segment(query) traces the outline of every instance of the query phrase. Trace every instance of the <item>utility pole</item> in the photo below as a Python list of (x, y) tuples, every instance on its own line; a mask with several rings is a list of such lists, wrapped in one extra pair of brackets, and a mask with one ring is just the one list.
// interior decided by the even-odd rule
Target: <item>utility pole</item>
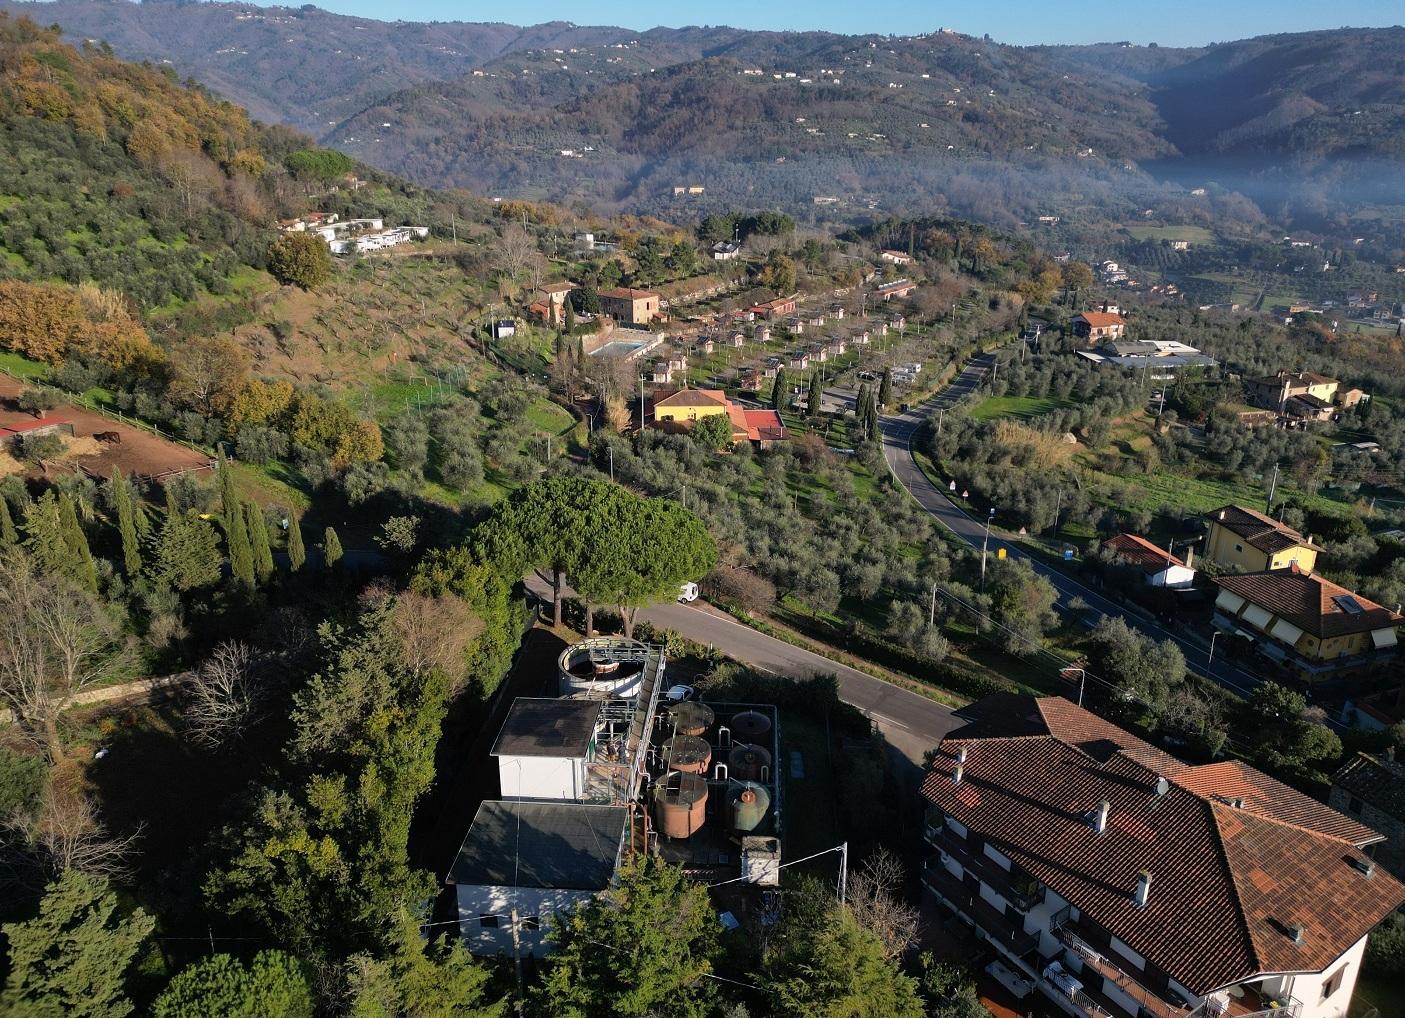
[(988, 513), (984, 531), (981, 559), (980, 589), (983, 593), (986, 573), (988, 541), (991, 523), (996, 510), (992, 507)]
[(943, 422), (944, 418), (945, 408), (938, 408), (938, 421), (937, 434), (939, 437), (942, 433)]
[(1267, 497), (1266, 512), (1271, 512), (1274, 496), (1276, 489), (1276, 484), (1279, 472), (1279, 465), (1276, 461), (1274, 465), (1274, 471)]
[(848, 843), (846, 842), (841, 845), (841, 862), (838, 891), (840, 905), (844, 904), (846, 900)]
[(612, 445), (608, 447), (609, 455), (609, 471), (611, 483), (614, 483), (615, 478), (614, 476), (613, 453), (613, 449)]
[(644, 405), (645, 401), (644, 396), (644, 375), (640, 374), (640, 421), (639, 425), (641, 436), (645, 426), (645, 419), (644, 421), (645, 410)]
[(517, 908), (513, 907), (510, 913), (510, 920), (512, 933), (513, 953), (517, 988), (519, 1001), (524, 999), (523, 978), (523, 972)]
[(933, 580), (931, 598), (929, 609), (929, 619), (928, 628), (934, 627), (935, 609), (935, 604), (937, 589), (937, 582)]

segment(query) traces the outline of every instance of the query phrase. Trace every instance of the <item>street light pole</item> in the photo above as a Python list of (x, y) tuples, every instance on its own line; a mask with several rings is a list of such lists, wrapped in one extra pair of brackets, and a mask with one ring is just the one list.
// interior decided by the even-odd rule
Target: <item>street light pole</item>
[(995, 514), (995, 510), (992, 506), (989, 510), (985, 526), (982, 547), (981, 564), (980, 585), (980, 589), (983, 593), (986, 573), (988, 541), (991, 523)]
[(1220, 630), (1215, 630), (1211, 637), (1209, 652), (1207, 659), (1207, 671), (1213, 660), (1215, 642), (1220, 634)]

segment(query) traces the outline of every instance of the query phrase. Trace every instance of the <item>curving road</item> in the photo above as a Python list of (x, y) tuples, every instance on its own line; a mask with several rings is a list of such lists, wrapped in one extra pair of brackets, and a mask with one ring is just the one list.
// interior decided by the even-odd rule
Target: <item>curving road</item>
[[(925, 402), (899, 414), (880, 418), (884, 456), (896, 479), (920, 505), (948, 529), (972, 547), (979, 548), (985, 537), (985, 522), (975, 520), (955, 505), (941, 488), (934, 484), (920, 467), (912, 451), (912, 440), (923, 423), (940, 410), (947, 410), (979, 388), (994, 361), (994, 354), (982, 354), (970, 360), (947, 388)], [(1220, 656), (1211, 663), (1206, 648), (1119, 605), (1010, 543), (994, 526), (989, 533), (988, 554), (993, 557), (1002, 546), (1008, 557), (1024, 559), (1055, 587), (1060, 605), (1065, 608), (1074, 597), (1079, 597), (1094, 610), (1107, 616), (1121, 616), (1129, 626), (1157, 640), (1172, 640), (1180, 648), (1190, 669), (1242, 695), (1248, 695), (1262, 680)]]

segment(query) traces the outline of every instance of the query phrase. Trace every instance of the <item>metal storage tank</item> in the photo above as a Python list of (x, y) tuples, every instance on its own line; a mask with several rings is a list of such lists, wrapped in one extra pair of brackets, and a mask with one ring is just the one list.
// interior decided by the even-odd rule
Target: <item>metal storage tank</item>
[(769, 734), (772, 726), (770, 718), (758, 711), (750, 710), (738, 714), (733, 717), (729, 726), (734, 740), (740, 743), (756, 743)]
[(715, 712), (706, 704), (695, 701), (687, 701), (667, 707), (667, 713), (680, 734), (701, 737), (715, 721)]
[(711, 748), (705, 740), (696, 736), (680, 734), (668, 740), (663, 747), (663, 754), (665, 765), (670, 771), (701, 774), (706, 773), (711, 762)]
[(769, 779), (770, 769), (772, 762), (770, 753), (761, 747), (747, 744), (736, 744), (728, 755), (728, 769), (730, 777), (737, 780), (758, 782)]
[(698, 774), (671, 771), (654, 785), (652, 792), (658, 828), (663, 835), (672, 838), (687, 838), (701, 828), (705, 822), (708, 787), (705, 778)]
[(750, 833), (760, 825), (770, 807), (770, 796), (765, 786), (748, 781), (740, 783), (731, 790), (729, 798), (732, 826), (735, 831), (741, 833)]

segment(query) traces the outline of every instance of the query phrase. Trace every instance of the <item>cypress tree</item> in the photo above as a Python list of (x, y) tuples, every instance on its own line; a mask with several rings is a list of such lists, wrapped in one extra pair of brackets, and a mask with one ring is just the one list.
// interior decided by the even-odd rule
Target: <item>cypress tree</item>
[(812, 371), (810, 379), (807, 401), (807, 416), (813, 418), (820, 415), (822, 403), (822, 386), (819, 371)]
[(253, 501), (245, 504), (247, 530), (249, 535), (255, 572), (260, 584), (266, 584), (273, 574), (274, 568), (267, 526), (263, 513)]
[(343, 556), (343, 550), (338, 536), (333, 528), (329, 526), (324, 531), (323, 551), (324, 565), (329, 569), (334, 568)]
[(882, 375), (877, 398), (877, 402), (879, 406), (885, 407), (890, 404), (892, 393), (892, 371), (891, 367), (886, 367)]
[(576, 322), (575, 313), (571, 301), (568, 299), (565, 304), (564, 319), (564, 330), (567, 335), (571, 334), (574, 330), (576, 326)]
[(58, 507), (64, 544), (68, 551), (70, 566), (70, 575), (79, 583), (92, 592), (96, 592), (98, 587), (96, 567), (86, 538), (80, 525), (72, 499), (65, 493), (61, 493), (58, 499)]
[(293, 518), (290, 522), (287, 544), (287, 550), (290, 562), (290, 572), (296, 572), (301, 569), (306, 559), (306, 554), (299, 520)]
[(34, 561), (40, 574), (76, 577), (73, 570), (73, 560), (66, 541), (56, 497), (53, 491), (47, 491), (25, 508), (24, 517), (24, 547)]
[(114, 468), (111, 480), (111, 487), (121, 542), (124, 568), (129, 579), (135, 578), (140, 572), (142, 565), (135, 518), (135, 509), (132, 501), (130, 489), (119, 468)]
[(14, 547), (19, 541), (19, 537), (6, 499), (0, 496), (0, 548)]
[(242, 508), (235, 486), (233, 473), (221, 449), (218, 458), (218, 463), (222, 518), (227, 534), (233, 525), (236, 517), (242, 520)]
[(243, 512), (236, 501), (233, 511), (226, 518), (225, 536), (232, 574), (236, 582), (247, 589), (254, 587), (255, 575), (253, 554)]
[(787, 410), (789, 406), (787, 383), (784, 367), (780, 367), (777, 371), (772, 392), (772, 406), (778, 413)]
[(149, 573), (175, 590), (185, 592), (217, 583), (220, 577), (222, 560), (218, 535), (213, 527), (203, 520), (188, 518), (176, 503), (173, 492), (168, 488), (166, 492), (166, 512), (162, 527), (149, 537)]

